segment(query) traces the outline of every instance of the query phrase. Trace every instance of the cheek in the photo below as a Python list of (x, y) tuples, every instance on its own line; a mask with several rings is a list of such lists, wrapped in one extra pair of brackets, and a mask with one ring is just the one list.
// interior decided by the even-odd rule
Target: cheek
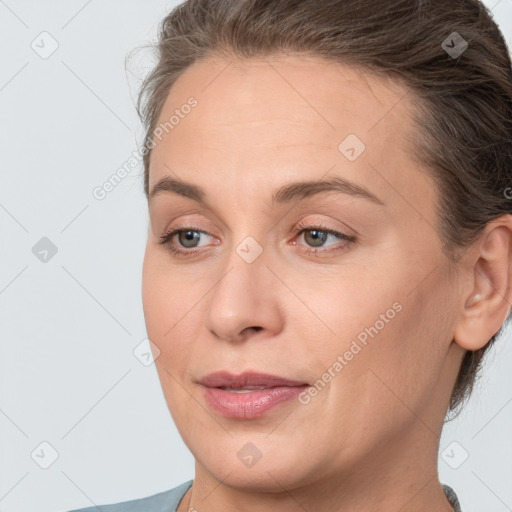
[[(331, 405), (325, 409), (339, 412), (340, 407), (352, 409), (353, 414), (369, 413), (396, 407), (409, 415), (402, 402), (418, 410), (436, 384), (450, 340), (451, 315), (442, 311), (450, 311), (449, 276), (443, 274), (441, 267), (425, 281), (425, 254), (421, 267), (406, 259), (399, 265), (399, 255), (387, 267), (383, 261), (360, 271), (355, 271), (341, 279), (326, 280), (322, 287), (323, 293), (312, 293), (311, 282), (297, 282), (298, 293), (309, 291), (307, 304), (318, 313), (322, 321), (315, 321), (321, 335), (308, 346), (316, 380), (329, 371), (335, 375), (329, 386), (331, 390), (323, 396)], [(307, 334), (314, 331), (311, 327), (307, 327), (303, 317), (301, 321)], [(372, 406), (360, 407), (360, 403)]]
[[(150, 247), (146, 252), (143, 265), (142, 288), (142, 298), (147, 334), (160, 351), (160, 355), (155, 362), (165, 397), (170, 407), (188, 409), (182, 404), (190, 404), (190, 396), (183, 392), (182, 385), (188, 386), (190, 379), (188, 374), (193, 362), (201, 359), (201, 344), (195, 343), (201, 336), (201, 330), (204, 326), (208, 291), (213, 285), (209, 278), (199, 279), (184, 267), (170, 265), (166, 255)], [(187, 416), (187, 412), (182, 413)]]
[[(285, 306), (287, 319), (293, 319), (296, 331), (304, 333), (300, 338), (307, 344), (311, 353), (320, 363), (315, 371), (323, 371), (339, 356), (353, 348), (353, 353), (347, 355), (351, 362), (359, 359), (372, 340), (376, 343), (390, 331), (394, 322), (400, 315), (403, 308), (399, 300), (403, 290), (403, 286), (399, 276), (390, 277), (388, 272), (374, 265), (363, 266), (358, 264), (349, 267), (339, 268), (329, 274), (306, 277), (297, 273), (287, 276), (287, 282), (293, 282), (294, 295), (289, 297)], [(353, 341), (361, 345), (359, 351)], [(297, 298), (302, 299), (300, 304)]]
[(361, 380), (359, 388), (359, 396), (363, 402), (373, 404), (365, 411), (380, 410), (389, 418), (403, 418), (403, 422), (413, 418), (412, 410), (419, 414), (428, 403), (431, 395), (436, 388), (451, 338), (451, 315), (442, 311), (451, 311), (449, 298), (444, 291), (447, 285), (447, 277), (439, 274), (409, 294), (410, 287), (405, 286), (396, 296), (403, 307), (375, 337), (369, 338), (368, 345), (358, 354)]
[(180, 319), (184, 319), (193, 305), (193, 295), (196, 287), (190, 286), (190, 279), (177, 267), (171, 268), (164, 254), (154, 248), (148, 247), (144, 257), (142, 277), (142, 298), (144, 314), (148, 333), (161, 339), (169, 339), (174, 331), (181, 327)]

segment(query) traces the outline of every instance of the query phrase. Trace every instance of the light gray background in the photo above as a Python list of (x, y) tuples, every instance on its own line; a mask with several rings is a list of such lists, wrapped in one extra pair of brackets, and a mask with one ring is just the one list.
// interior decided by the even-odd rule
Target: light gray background
[[(0, 512), (49, 512), (132, 499), (164, 491), (193, 477), (193, 459), (179, 436), (166, 407), (154, 366), (144, 366), (132, 352), (146, 337), (141, 298), (141, 271), (148, 221), (139, 166), (101, 201), (94, 198), (91, 191), (102, 184), (131, 157), (143, 138), (133, 103), (141, 74), (151, 63), (149, 54), (125, 74), (124, 60), (129, 51), (155, 38), (157, 24), (177, 2), (160, 0), (88, 1), (0, 0), (1, 67), (0, 72), (1, 154), (0, 223), (1, 234), (0, 297)], [(512, 512), (512, 436), (512, 336), (508, 335), (490, 355), (477, 391), (464, 413), (444, 429), (439, 466), (442, 481), (455, 487), (465, 512)], [(512, 0), (487, 1), (512, 47)], [(45, 264), (32, 253), (33, 246), (45, 236), (59, 249)], [(34, 39), (40, 53), (51, 49), (52, 40), (39, 34), (46, 30), (60, 46), (46, 60), (30, 47)], [(39, 466), (51, 462), (52, 450), (41, 442), (48, 442), (59, 456), (47, 470)]]

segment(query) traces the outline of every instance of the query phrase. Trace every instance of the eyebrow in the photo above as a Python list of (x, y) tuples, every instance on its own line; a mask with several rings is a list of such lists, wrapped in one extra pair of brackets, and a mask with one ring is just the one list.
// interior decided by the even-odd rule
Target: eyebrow
[[(371, 192), (362, 186), (349, 181), (340, 177), (332, 177), (327, 179), (308, 181), (295, 182), (290, 184), (286, 184), (274, 192), (272, 199), (273, 204), (282, 204), (291, 202), (295, 200), (299, 200), (324, 192), (338, 192), (366, 199), (380, 205), (385, 205), (382, 201)], [(149, 195), (149, 200), (164, 192), (177, 194), (181, 196), (189, 198), (206, 206), (206, 193), (202, 188), (197, 185), (189, 183), (167, 176), (158, 181), (153, 188)]]

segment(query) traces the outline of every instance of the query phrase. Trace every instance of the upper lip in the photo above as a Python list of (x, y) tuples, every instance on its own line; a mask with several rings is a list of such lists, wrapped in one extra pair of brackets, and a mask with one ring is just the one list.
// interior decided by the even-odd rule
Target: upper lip
[(306, 382), (287, 379), (279, 376), (252, 371), (248, 371), (238, 375), (232, 374), (226, 371), (217, 371), (209, 374), (199, 380), (199, 383), (207, 387), (228, 387), (234, 389), (242, 389), (249, 386), (269, 387), (284, 386), (302, 386), (307, 384)]

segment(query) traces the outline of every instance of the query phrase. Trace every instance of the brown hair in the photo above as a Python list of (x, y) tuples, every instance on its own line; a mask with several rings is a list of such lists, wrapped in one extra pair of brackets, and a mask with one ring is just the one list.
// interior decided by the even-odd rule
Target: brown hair
[[(188, 0), (175, 7), (161, 22), (157, 47), (158, 63), (145, 79), (139, 93), (137, 109), (145, 127), (144, 188), (148, 197), (149, 167), (155, 129), (164, 103), (175, 80), (195, 62), (211, 55), (237, 56), (247, 58), (285, 52), (304, 53), (341, 63), (363, 66), (374, 73), (390, 75), (406, 84), (416, 98), (415, 118), (417, 130), (411, 137), (418, 160), (427, 165), (439, 188), (438, 231), (451, 262), (455, 262), (457, 249), (463, 249), (475, 241), (488, 222), (512, 211), (510, 198), (505, 191), (512, 182), (512, 76), (510, 56), (504, 39), (487, 8), (478, 0), (393, 0), (377, 3), (372, 0)], [(450, 411), (462, 405), (470, 395), (486, 351), (501, 335), (511, 315), (509, 311), (506, 322), (482, 349), (466, 352), (451, 396)]]

